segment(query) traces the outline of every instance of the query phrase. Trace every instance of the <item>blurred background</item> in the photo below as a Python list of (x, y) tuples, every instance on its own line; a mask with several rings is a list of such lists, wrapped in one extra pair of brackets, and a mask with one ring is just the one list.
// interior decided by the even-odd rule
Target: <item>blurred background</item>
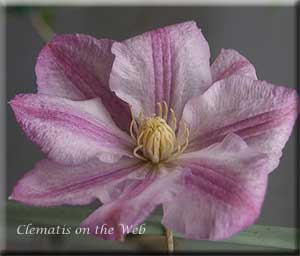
[[(212, 62), (222, 48), (231, 48), (238, 51), (252, 62), (256, 68), (259, 79), (268, 81), (274, 84), (296, 87), (296, 20), (295, 7), (223, 7), (217, 6), (205, 7), (201, 6), (185, 7), (51, 7), (47, 8), (11, 7), (6, 8), (6, 36), (7, 102), (18, 93), (31, 93), (36, 92), (36, 80), (34, 70), (36, 59), (39, 52), (51, 35), (53, 31), (57, 34), (76, 33), (88, 34), (98, 38), (111, 38), (115, 40), (123, 40), (130, 37), (155, 28), (188, 20), (195, 20), (209, 43)], [(256, 224), (289, 227), (296, 227), (296, 142), (295, 130), (285, 148), (280, 165), (270, 176), (268, 188), (261, 215)], [(35, 162), (43, 158), (38, 148), (26, 138), (15, 120), (11, 109), (7, 106), (7, 195), (9, 195), (18, 179), (34, 166)], [(11, 240), (9, 246), (15, 247)], [(22, 239), (16, 235), (15, 240)], [(26, 244), (22, 245), (26, 249)]]

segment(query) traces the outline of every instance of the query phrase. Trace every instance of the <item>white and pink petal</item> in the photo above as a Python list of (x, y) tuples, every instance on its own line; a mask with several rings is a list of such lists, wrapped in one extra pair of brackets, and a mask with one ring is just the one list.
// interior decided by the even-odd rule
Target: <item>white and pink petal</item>
[(110, 79), (110, 88), (121, 98), (132, 106), (134, 114), (137, 116), (142, 109), (147, 116), (155, 113), (156, 103), (166, 101), (170, 107), (174, 109), (178, 118), (180, 118), (184, 105), (191, 97), (202, 93), (208, 88), (211, 83), (211, 76), (209, 62), (210, 54), (208, 44), (195, 22), (186, 22), (151, 31), (129, 39), (121, 43), (115, 42), (112, 47), (112, 51), (116, 57), (114, 62)]
[(199, 239), (218, 240), (228, 238), (252, 224), (259, 215), (266, 189), (267, 183), (267, 173), (266, 169), (268, 158), (266, 154), (263, 154), (252, 149), (237, 135), (229, 134), (221, 143), (217, 143), (203, 150), (183, 155), (179, 165), (184, 169), (184, 185), (174, 200), (163, 204), (164, 211), (163, 224), (174, 231), (184, 234), (185, 237), (191, 239)]
[(25, 94), (23, 95), (17, 95), (10, 103), (17, 119), (25, 133), (32, 141), (36, 143), (47, 156), (50, 159), (63, 164), (79, 164), (95, 157), (97, 157), (105, 162), (112, 162), (116, 161), (123, 155), (131, 156), (131, 139), (129, 135), (119, 129), (112, 120), (99, 98), (86, 101), (73, 101), (58, 97), (41, 94)]
[(222, 49), (220, 53), (215, 60), (211, 66), (211, 70), (212, 78), (213, 83), (219, 80), (221, 80), (228, 77), (232, 75), (241, 75), (246, 76), (255, 80), (257, 79), (256, 72), (254, 66), (243, 56), (236, 51), (231, 49)]
[(112, 116), (113, 119), (119, 127), (125, 130), (129, 128), (130, 121), (130, 112), (127, 104), (117, 97), (114, 93), (110, 91), (108, 83), (114, 57), (111, 52), (111, 48), (113, 41), (108, 39), (103, 39), (99, 40), (90, 36), (79, 34), (67, 35), (57, 36), (46, 45), (39, 54), (35, 68), (36, 72), (38, 88), (38, 93), (42, 93), (66, 98), (74, 100), (85, 100), (100, 97), (103, 103)]
[[(121, 240), (134, 228), (145, 220), (156, 207), (162, 203), (170, 201), (173, 199), (179, 190), (178, 188), (182, 185), (181, 182), (182, 172), (175, 169), (171, 171), (166, 175), (160, 175), (159, 170), (153, 170), (150, 165), (143, 165), (148, 171), (144, 180), (137, 179), (124, 189), (122, 195), (117, 199), (108, 203), (106, 203), (94, 212), (83, 221), (81, 225), (83, 227), (88, 227), (92, 233), (102, 239)], [(96, 232), (97, 226), (100, 227), (103, 225), (107, 225), (105, 226), (114, 230), (111, 234)]]
[(93, 159), (80, 165), (74, 166), (61, 165), (47, 159), (39, 161), (32, 170), (19, 180), (12, 193), (9, 199), (14, 200), (31, 205), (42, 206), (53, 206), (65, 204), (72, 205), (79, 205), (88, 204), (97, 198), (102, 201), (107, 200), (107, 188), (113, 191), (115, 184), (128, 177), (129, 174), (140, 168), (140, 163), (134, 159), (124, 158), (116, 163), (112, 164), (102, 162), (97, 159)]
[(189, 151), (199, 150), (222, 140), (228, 133), (235, 133), (242, 137), (249, 145), (262, 152), (269, 154), (274, 159), (269, 168), (271, 172), (278, 165), (282, 150), (289, 137), (298, 114), (298, 96), (296, 90), (290, 88), (279, 86), (275, 86), (264, 81), (254, 80), (245, 76), (238, 76), (234, 75), (215, 83), (202, 95), (194, 98), (186, 104), (183, 115), (183, 119), (188, 125), (190, 129), (190, 140)]

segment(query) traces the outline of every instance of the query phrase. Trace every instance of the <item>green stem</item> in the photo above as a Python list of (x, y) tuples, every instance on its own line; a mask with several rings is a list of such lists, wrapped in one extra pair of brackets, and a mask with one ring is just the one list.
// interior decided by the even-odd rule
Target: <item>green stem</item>
[(168, 254), (172, 254), (174, 251), (174, 245), (173, 232), (169, 229), (165, 227), (166, 236), (167, 246), (167, 250)]
[(45, 21), (40, 13), (35, 12), (35, 13), (30, 14), (30, 20), (33, 26), (41, 38), (46, 42), (47, 42), (52, 38), (55, 36), (55, 32), (53, 30)]

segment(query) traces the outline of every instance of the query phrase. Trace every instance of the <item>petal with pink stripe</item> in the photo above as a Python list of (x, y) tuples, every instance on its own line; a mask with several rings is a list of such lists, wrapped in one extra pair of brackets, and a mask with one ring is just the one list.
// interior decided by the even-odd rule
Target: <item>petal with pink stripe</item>
[(141, 164), (133, 159), (125, 158), (113, 164), (103, 163), (97, 159), (93, 159), (83, 164), (76, 166), (68, 166), (59, 164), (46, 159), (37, 163), (35, 167), (22, 178), (18, 182), (9, 198), (11, 199), (31, 205), (42, 206), (52, 206), (65, 204), (74, 205), (80, 205), (87, 204), (96, 199), (100, 199), (107, 198), (106, 191), (108, 186), (111, 190), (116, 182), (125, 179), (130, 173), (135, 171), (140, 168)]
[(85, 100), (100, 97), (113, 119), (119, 127), (125, 130), (129, 128), (130, 120), (131, 122), (130, 112), (127, 104), (117, 97), (109, 88), (108, 82), (114, 57), (111, 51), (112, 40), (104, 39), (99, 40), (90, 36), (79, 34), (74, 35), (67, 35), (57, 36), (46, 45), (39, 54), (36, 65), (36, 72), (38, 88), (38, 92), (70, 99), (75, 100)]
[(166, 101), (170, 107), (174, 109), (178, 118), (180, 118), (184, 104), (193, 96), (201, 94), (208, 88), (211, 83), (211, 76), (209, 62), (210, 53), (208, 44), (201, 32), (197, 27), (195, 22), (187, 22), (170, 26), (148, 32), (138, 36), (129, 39), (121, 43), (115, 42), (112, 47), (112, 51), (116, 57), (114, 62), (110, 79), (110, 87), (122, 99), (132, 105), (134, 114), (137, 116), (142, 109), (146, 115), (150, 115), (155, 112), (155, 107), (157, 102)]
[(229, 133), (235, 133), (242, 137), (247, 143), (262, 152), (268, 153), (273, 159), (270, 166), (270, 171), (277, 167), (282, 150), (291, 133), (294, 124), (298, 114), (298, 96), (294, 89), (273, 85), (263, 81), (254, 80), (245, 76), (232, 76), (214, 83), (204, 94), (189, 101), (186, 106), (183, 115), (183, 120), (189, 125), (191, 134), (190, 139), (189, 151), (193, 151), (201, 149), (221, 140)]
[(221, 80), (228, 77), (232, 75), (243, 75), (251, 78), (255, 80), (257, 79), (256, 72), (254, 67), (244, 56), (240, 55), (237, 51), (230, 49), (222, 49), (220, 53), (215, 60), (211, 66), (212, 79), (214, 83), (215, 82), (219, 80)]
[(92, 158), (97, 157), (103, 161), (108, 162), (114, 162), (123, 155), (131, 156), (131, 140), (128, 134), (122, 131), (115, 125), (106, 109), (102, 104), (100, 99), (96, 99), (85, 101), (73, 101), (58, 97), (39, 94), (25, 94), (23, 95), (17, 95), (10, 103), (17, 120), (28, 137), (39, 146), (44, 153), (52, 160), (56, 161), (63, 164), (78, 164), (86, 161)]
[[(160, 204), (172, 200), (176, 194), (181, 183), (182, 172), (175, 169), (171, 170), (167, 175), (159, 175), (159, 170), (153, 170), (150, 165), (145, 165), (144, 168), (148, 168), (148, 175), (142, 180), (136, 180), (135, 182), (131, 183), (117, 200), (105, 204), (93, 213), (86, 219), (85, 219), (81, 225), (83, 227), (89, 227), (90, 231), (91, 232), (100, 238), (114, 240), (122, 240), (125, 234), (144, 221), (144, 219)], [(106, 224), (106, 227), (115, 229), (111, 234), (96, 232), (96, 228), (101, 226)]]
[(184, 180), (184, 185), (174, 200), (163, 204), (164, 214), (162, 222), (167, 227), (177, 232), (184, 234), (185, 237), (191, 239), (199, 239), (218, 240), (228, 238), (250, 225), (255, 221), (259, 214), (266, 190), (267, 180), (267, 174), (266, 167), (268, 160), (267, 155), (258, 152), (250, 148), (239, 136), (231, 134), (226, 137), (221, 143), (217, 143), (205, 149), (182, 156), (180, 165), (183, 167), (185, 175)]

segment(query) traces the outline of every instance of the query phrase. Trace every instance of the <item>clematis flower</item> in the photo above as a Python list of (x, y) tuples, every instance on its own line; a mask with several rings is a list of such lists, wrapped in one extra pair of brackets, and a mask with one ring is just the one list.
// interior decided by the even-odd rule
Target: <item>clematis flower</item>
[(113, 234), (96, 234), (103, 239), (122, 239), (124, 235), (120, 224), (136, 227), (158, 206), (163, 205), (162, 224), (171, 230), (182, 233), (186, 238), (215, 240), (227, 238), (253, 224), (259, 215), (267, 186), (268, 174), (278, 166), (282, 150), (290, 135), (298, 112), (296, 90), (258, 80), (254, 66), (244, 57), (234, 50), (223, 50), (210, 66), (210, 53), (208, 44), (195, 22), (187, 22), (150, 31), (121, 42), (104, 39), (98, 39), (82, 34), (57, 36), (43, 48), (37, 60), (36, 69), (38, 92), (34, 94), (19, 94), (10, 103), (17, 120), (27, 136), (41, 148), (47, 157), (39, 163), (17, 183), (10, 198), (26, 204), (39, 206), (74, 205), (84, 205), (99, 199), (103, 204), (80, 224), (95, 233), (96, 226), (106, 224), (114, 229)]

